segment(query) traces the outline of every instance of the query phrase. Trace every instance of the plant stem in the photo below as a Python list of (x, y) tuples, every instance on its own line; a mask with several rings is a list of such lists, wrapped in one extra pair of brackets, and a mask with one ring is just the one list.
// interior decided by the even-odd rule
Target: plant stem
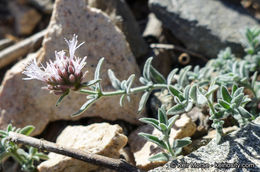
[(169, 141), (169, 137), (168, 136), (166, 142), (168, 149), (168, 151), (171, 153), (172, 157), (175, 157), (174, 153), (170, 145)]
[[(145, 91), (149, 89), (156, 89), (167, 88), (167, 85), (165, 84), (153, 84), (155, 85), (139, 86), (141, 87), (132, 88), (130, 89), (130, 93), (132, 93), (132, 94)], [(121, 95), (126, 94), (125, 90), (118, 90), (116, 91), (101, 92), (101, 94), (100, 92), (101, 96), (108, 96)], [(88, 94), (99, 94), (99, 92), (90, 90), (82, 89), (78, 92)]]

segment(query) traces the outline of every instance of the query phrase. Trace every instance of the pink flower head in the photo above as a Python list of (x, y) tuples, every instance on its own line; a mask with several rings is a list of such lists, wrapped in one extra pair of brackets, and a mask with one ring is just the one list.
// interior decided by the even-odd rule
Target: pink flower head
[(76, 90), (80, 88), (81, 83), (86, 73), (83, 74), (82, 70), (86, 64), (86, 56), (82, 59), (75, 56), (76, 49), (80, 47), (84, 42), (78, 45), (76, 44), (78, 43), (77, 36), (74, 34), (72, 39), (70, 40), (65, 39), (68, 45), (69, 49), (69, 58), (63, 50), (59, 52), (55, 51), (55, 60), (53, 61), (49, 60), (46, 64), (46, 68), (41, 64), (39, 67), (35, 59), (27, 66), (23, 72), (27, 77), (22, 79), (26, 80), (36, 79), (46, 83), (48, 87), (42, 87), (48, 89), (56, 94), (62, 94), (66, 92), (70, 89)]

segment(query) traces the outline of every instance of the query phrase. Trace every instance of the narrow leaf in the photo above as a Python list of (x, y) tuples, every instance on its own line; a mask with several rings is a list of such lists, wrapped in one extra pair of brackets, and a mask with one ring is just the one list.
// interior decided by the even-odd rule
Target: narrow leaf
[(152, 66), (151, 65), (150, 70), (152, 79), (154, 82), (155, 83), (162, 84), (166, 84), (166, 80), (163, 75)]
[(242, 94), (241, 92), (239, 95), (234, 98), (233, 99), (231, 103), (235, 103), (237, 108), (239, 105), (240, 107), (241, 102), (242, 103), (244, 96), (243, 92)]
[(170, 85), (172, 81), (175, 74), (177, 73), (178, 69), (173, 69), (170, 73), (167, 78), (167, 85)]
[(234, 84), (232, 87), (232, 94), (230, 95), (234, 96), (234, 94), (238, 88), (238, 86)]
[(117, 89), (121, 89), (120, 86), (121, 88), (121, 83), (115, 75), (113, 71), (110, 69), (108, 69), (108, 75), (110, 80), (113, 87), (113, 88)]
[(140, 118), (139, 120), (144, 123), (152, 125), (153, 127), (159, 130), (160, 130), (159, 126), (159, 122), (155, 119), (151, 118)]
[(160, 123), (159, 125), (161, 130), (164, 131), (168, 130), (167, 129), (167, 127), (164, 123)]
[(173, 149), (180, 148), (184, 147), (192, 143), (191, 138), (189, 137), (184, 137), (186, 138), (178, 139), (174, 140), (173, 147)]
[(167, 147), (165, 143), (157, 137), (150, 134), (144, 133), (139, 133), (137, 134), (143, 137), (147, 140), (152, 142), (156, 144), (162, 148), (167, 149)]
[(143, 73), (143, 77), (149, 81), (151, 81), (150, 70), (151, 66), (151, 62), (153, 59), (153, 57), (151, 57), (147, 59), (144, 66)]
[(73, 117), (79, 116), (80, 115), (87, 110), (87, 108), (91, 106), (92, 104), (98, 100), (98, 98), (93, 98), (95, 99), (91, 99), (85, 102), (82, 106), (79, 111), (71, 115)]
[(225, 101), (220, 99), (219, 101), (218, 99), (218, 103), (223, 107), (228, 110), (229, 108), (230, 110), (230, 104), (229, 103)]
[(170, 158), (168, 154), (164, 153), (160, 152), (162, 153), (159, 153), (150, 157), (148, 160), (154, 162), (160, 162), (165, 161), (165, 162), (169, 161)]
[(251, 118), (253, 115), (248, 112), (247, 110), (240, 106), (241, 107), (238, 107), (240, 115), (245, 118)]
[(168, 89), (171, 95), (172, 93), (172, 95), (177, 97), (181, 100), (180, 101), (186, 100), (185, 99), (183, 95), (182, 92), (181, 92), (177, 89), (171, 85), (168, 85)]
[(160, 123), (163, 123), (167, 125), (167, 117), (165, 112), (160, 108), (158, 108), (158, 119)]
[(56, 106), (60, 106), (59, 105), (65, 97), (69, 94), (69, 90), (67, 91), (62, 95), (60, 96), (56, 103)]
[(167, 111), (167, 115), (174, 115), (185, 112), (185, 106), (182, 104), (177, 104), (172, 107)]
[(189, 95), (193, 101), (197, 103), (197, 85), (196, 84), (192, 86), (190, 90)]
[(176, 121), (179, 117), (179, 115), (175, 115), (173, 116), (169, 119), (169, 123), (167, 127), (168, 129), (169, 130), (170, 130)]
[(127, 94), (130, 94), (130, 90), (132, 86), (135, 76), (135, 74), (133, 74), (128, 78), (127, 85), (127, 91), (126, 89)]
[(120, 98), (120, 106), (123, 107), (124, 103), (124, 99), (126, 95), (124, 93)]
[(227, 102), (230, 103), (232, 99), (232, 98), (229, 93), (226, 87), (224, 86), (221, 87), (221, 91), (222, 95), (221, 93), (223, 99)]
[(189, 98), (190, 85), (187, 85), (184, 90), (184, 96), (187, 101)]
[(86, 82), (82, 83), (81, 86), (84, 87), (88, 87), (93, 85), (101, 81), (101, 79), (96, 79)]
[(243, 93), (244, 89), (245, 88), (241, 87), (237, 89), (236, 90), (234, 93), (233, 97), (237, 97), (239, 94)]
[(208, 97), (220, 87), (217, 85), (213, 85), (212, 88), (211, 86), (205, 96)]
[(139, 104), (138, 113), (139, 113), (143, 110), (144, 106), (145, 106), (150, 94), (150, 92), (146, 91), (142, 96), (140, 101)]
[[(100, 77), (100, 73), (101, 67), (103, 63), (104, 59), (104, 57), (100, 59), (97, 65), (94, 75), (94, 80), (102, 79)], [(100, 90), (101, 88), (100, 82), (99, 81), (96, 85), (96, 90)]]
[(34, 131), (35, 127), (31, 125), (29, 125), (25, 127), (20, 130), (19, 133), (25, 135), (29, 135)]
[(189, 66), (185, 67), (185, 68), (181, 70), (178, 81), (179, 86), (184, 87), (186, 86), (187, 78), (187, 73), (191, 68), (191, 66)]

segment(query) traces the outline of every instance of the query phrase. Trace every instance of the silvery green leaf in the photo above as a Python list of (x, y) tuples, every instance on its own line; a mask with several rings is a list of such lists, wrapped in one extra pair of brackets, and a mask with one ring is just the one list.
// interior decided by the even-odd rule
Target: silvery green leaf
[(235, 61), (232, 66), (232, 73), (237, 74), (238, 74), (237, 71), (237, 61)]
[(130, 92), (130, 90), (132, 86), (135, 76), (135, 74), (132, 74), (129, 78), (127, 82), (127, 90), (126, 91), (128, 95)]
[(140, 102), (139, 103), (138, 113), (140, 113), (143, 109), (146, 104), (147, 101), (149, 97), (150, 93), (151, 92), (147, 91), (142, 95)]
[(28, 158), (29, 159), (30, 158), (28, 153), (23, 150), (24, 149), (18, 148), (16, 151), (16, 154), (17, 152), (18, 156), (22, 156), (26, 158), (27, 159)]
[(159, 125), (161, 130), (164, 131), (168, 130), (167, 129), (167, 127), (164, 123), (160, 123)]
[[(101, 67), (103, 63), (104, 59), (104, 58), (105, 57), (101, 58), (98, 62), (94, 75), (94, 80), (102, 79), (100, 77), (100, 73)], [(96, 88), (97, 90), (101, 89), (101, 86), (99, 82), (96, 84)]]
[(31, 147), (29, 149), (29, 153), (30, 155), (34, 155), (37, 151), (37, 148)]
[(242, 94), (241, 92), (240, 94), (232, 99), (231, 103), (235, 103), (236, 107), (240, 106), (241, 102), (242, 103), (244, 96), (243, 92)]
[(158, 119), (160, 123), (164, 123), (164, 124), (168, 125), (167, 122), (168, 122), (166, 113), (165, 112), (162, 108), (158, 108)]
[(178, 148), (176, 148), (174, 154), (176, 156), (178, 156), (182, 151), (182, 147)]
[(35, 127), (31, 125), (29, 125), (25, 127), (20, 130), (19, 133), (25, 135), (29, 135), (34, 131)]
[(238, 107), (240, 115), (245, 118), (251, 118), (253, 115), (248, 112), (247, 110), (240, 106), (241, 107)]
[(73, 117), (79, 116), (80, 115), (87, 110), (88, 106), (89, 107), (99, 99), (97, 98), (93, 98), (95, 99), (90, 99), (83, 104), (79, 111), (71, 115)]
[(246, 97), (244, 97), (243, 100), (240, 105), (243, 106), (244, 106), (251, 101), (252, 101), (250, 98)]
[(151, 62), (153, 59), (153, 57), (151, 57), (147, 59), (144, 66), (143, 72), (143, 76), (146, 80), (151, 81), (151, 75), (150, 71), (151, 67)]
[(113, 88), (117, 89), (121, 89), (121, 83), (119, 79), (118, 81), (118, 79), (115, 75), (113, 71), (110, 69), (108, 69), (108, 75), (110, 79), (111, 83), (113, 87)]
[(218, 145), (221, 141), (222, 137), (222, 132), (221, 132), (218, 130), (217, 129), (216, 136), (216, 142)]
[(40, 152), (38, 152), (34, 155), (37, 156), (41, 159), (44, 160), (48, 160), (49, 159), (48, 155), (45, 154)]
[(59, 98), (56, 103), (56, 106), (60, 106), (59, 105), (65, 97), (69, 94), (69, 90), (67, 91), (59, 97)]
[(137, 134), (143, 137), (149, 141), (150, 141), (156, 144), (162, 148), (167, 149), (167, 147), (165, 143), (157, 137), (150, 134), (144, 133), (139, 133)]
[(254, 88), (255, 86), (255, 85), (257, 78), (258, 72), (255, 72), (252, 77), (251, 87)]
[(12, 124), (8, 124), (7, 129), (6, 128), (7, 132), (8, 132), (12, 131), (13, 127), (12, 128)]
[(188, 81), (187, 80), (187, 73), (191, 68), (191, 66), (186, 66), (185, 68), (180, 71), (180, 73), (178, 81), (178, 85), (182, 87), (185, 87), (186, 86)]
[(184, 97), (187, 101), (189, 98), (190, 85), (187, 85), (184, 90)]
[(181, 101), (185, 100), (184, 95), (183, 97), (182, 91), (181, 93), (178, 89), (171, 85), (168, 85), (168, 89), (171, 95), (172, 94), (174, 96), (178, 97), (180, 100)]
[(184, 147), (190, 144), (192, 143), (190, 142), (192, 142), (190, 137), (184, 137), (186, 138), (179, 139), (175, 139), (173, 143), (173, 149)]
[(234, 91), (233, 97), (237, 97), (239, 94), (243, 93), (244, 89), (245, 88), (241, 87), (237, 89), (236, 89), (235, 93)]
[(179, 115), (175, 115), (171, 117), (168, 122), (169, 122), (168, 127), (167, 125), (168, 130), (170, 130), (176, 121), (179, 117)]
[(150, 70), (152, 79), (155, 83), (162, 84), (166, 84), (166, 80), (163, 75), (152, 66), (151, 65)]
[(155, 119), (151, 118), (143, 118), (139, 119), (141, 122), (146, 123), (151, 125), (155, 128), (159, 130), (160, 130), (159, 126), (159, 122)]
[(189, 95), (193, 101), (197, 103), (197, 86), (195, 83), (191, 88), (189, 94)]
[(168, 154), (164, 153), (160, 152), (162, 153), (159, 153), (150, 157), (148, 160), (154, 162), (165, 162), (169, 161), (170, 158)]
[(0, 137), (3, 136), (4, 137), (8, 135), (6, 131), (2, 130), (0, 130)]
[(220, 87), (217, 85), (213, 85), (212, 87), (211, 85), (208, 91), (205, 96), (208, 97), (218, 89)]
[(178, 69), (173, 69), (170, 73), (167, 78), (167, 85), (170, 85), (172, 81), (175, 74), (177, 73)]
[(192, 108), (193, 107), (193, 103), (190, 101), (189, 100), (185, 108), (185, 112), (189, 112)]
[(231, 95), (234, 96), (234, 94), (238, 88), (238, 86), (234, 84), (233, 84), (232, 88), (232, 92)]
[(226, 87), (225, 86), (221, 86), (221, 93), (222, 97), (226, 102), (230, 103), (232, 99), (232, 98), (229, 93)]
[(248, 77), (248, 75), (247, 71), (245, 67), (245, 61), (242, 61), (240, 64), (239, 72), (241, 77)]
[(230, 104), (227, 102), (223, 100), (218, 100), (218, 103), (223, 107), (226, 109), (230, 109)]
[(147, 85), (148, 82), (145, 78), (141, 77), (140, 76), (139, 80), (142, 84)]
[(82, 83), (81, 86), (84, 87), (88, 87), (93, 85), (101, 81), (101, 79), (96, 79), (86, 82)]
[(33, 160), (40, 161), (40, 158), (37, 156), (31, 156), (32, 161)]
[(167, 111), (167, 115), (174, 115), (185, 112), (185, 108), (186, 106), (182, 104), (177, 104), (172, 107)]
[(124, 80), (121, 82), (121, 87), (120, 85), (121, 89), (126, 90), (127, 88), (126, 82), (128, 81)]
[(124, 99), (126, 95), (124, 93), (120, 98), (120, 106), (123, 107), (124, 103)]

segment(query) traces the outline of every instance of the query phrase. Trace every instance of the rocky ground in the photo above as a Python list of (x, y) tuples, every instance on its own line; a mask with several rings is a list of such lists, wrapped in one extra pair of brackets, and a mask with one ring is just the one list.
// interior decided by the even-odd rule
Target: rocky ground
[[(59, 51), (66, 48), (64, 38), (70, 38), (74, 33), (78, 35), (79, 42), (86, 42), (78, 49), (77, 56), (82, 57), (87, 56), (87, 80), (93, 78), (97, 62), (102, 57), (106, 58), (101, 72), (102, 83), (104, 90), (112, 90), (111, 84), (107, 75), (107, 70), (112, 69), (120, 80), (125, 79), (133, 73), (139, 77), (146, 59), (154, 55), (153, 66), (166, 76), (175, 67), (183, 67), (187, 65), (203, 65), (212, 58), (217, 57), (218, 52), (228, 46), (232, 48), (232, 52), (239, 57), (244, 56), (241, 41), (243, 37), (242, 31), (247, 27), (260, 27), (260, 0), (254, 0), (124, 0), (55, 0), (0, 0), (0, 129), (4, 128), (10, 123), (18, 127), (23, 127), (27, 125), (34, 125), (36, 129), (33, 136), (55, 142), (67, 146), (114, 158), (122, 158), (141, 169), (154, 171), (173, 170), (179, 162), (151, 162), (147, 159), (152, 155), (161, 151), (156, 145), (141, 138), (136, 134), (140, 132), (157, 133), (150, 126), (141, 124), (138, 119), (145, 116), (156, 117), (158, 107), (162, 104), (168, 105), (173, 102), (162, 94), (155, 91), (149, 99), (145, 111), (140, 114), (136, 113), (141, 95), (131, 96), (131, 102), (120, 108), (119, 97), (106, 98), (96, 103), (82, 115), (72, 119), (71, 114), (79, 109), (85, 100), (85, 96), (70, 94), (59, 107), (54, 107), (58, 96), (50, 94), (45, 90), (40, 89), (43, 85), (37, 81), (24, 81), (22, 72), (30, 60), (34, 58), (43, 63), (54, 57), (54, 50)], [(223, 155), (219, 161), (256, 164), (256, 172), (260, 167), (259, 159), (260, 123), (256, 122), (241, 131), (231, 125), (225, 126), (225, 133), (236, 132), (226, 138), (225, 144), (219, 146), (213, 145), (212, 139), (215, 135), (215, 131), (210, 128), (208, 113), (196, 108), (187, 114), (182, 114), (172, 129), (171, 139), (187, 137), (192, 137), (193, 143), (184, 149), (184, 161), (188, 163), (194, 162), (207, 164), (216, 159), (216, 155)], [(87, 171), (109, 171), (109, 170), (60, 155), (50, 153), (50, 159), (38, 165), (38, 171)], [(10, 159), (2, 164), (1, 171), (17, 171), (21, 168)], [(227, 141), (233, 137), (234, 144)], [(224, 156), (227, 151), (231, 151), (228, 155)], [(242, 150), (241, 145), (248, 148)], [(156, 168), (165, 164), (163, 168)]]

